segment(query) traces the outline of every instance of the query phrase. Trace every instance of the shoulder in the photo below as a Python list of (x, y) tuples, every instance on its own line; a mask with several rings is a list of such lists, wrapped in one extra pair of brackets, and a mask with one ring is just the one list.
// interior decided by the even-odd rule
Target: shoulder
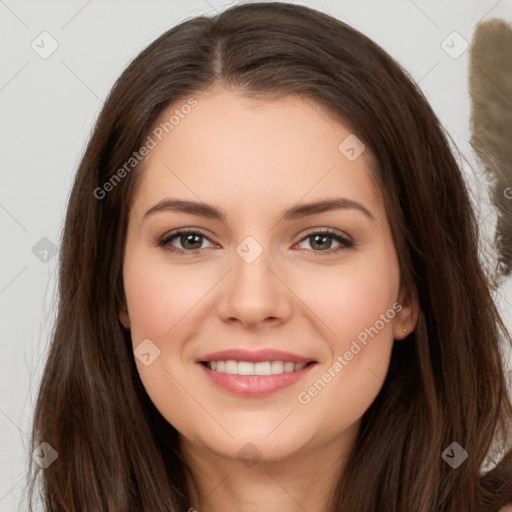
[(509, 505), (508, 505), (501, 509), (500, 510), (499, 512), (512, 512), (512, 504), (511, 504)]

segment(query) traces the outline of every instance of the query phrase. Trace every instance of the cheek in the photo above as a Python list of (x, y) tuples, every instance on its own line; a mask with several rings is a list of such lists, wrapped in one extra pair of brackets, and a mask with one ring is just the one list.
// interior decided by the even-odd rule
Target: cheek
[[(135, 357), (136, 366), (145, 389), (154, 404), (163, 416), (176, 428), (183, 429), (187, 427), (187, 419), (198, 416), (197, 406), (180, 384), (186, 381), (186, 376), (181, 373), (184, 354), (185, 341), (201, 323), (194, 321), (193, 310), (199, 299), (205, 295), (210, 287), (203, 273), (184, 268), (172, 269), (167, 265), (149, 261), (134, 251), (125, 262), (124, 277), (125, 290), (129, 310), (132, 345), (136, 355), (138, 346), (146, 348), (139, 353), (150, 352), (149, 364), (145, 364), (143, 360)], [(147, 344), (146, 339), (150, 339), (153, 344)]]
[(197, 302), (207, 291), (204, 280), (201, 282), (201, 273), (181, 269), (171, 272), (168, 267), (160, 265), (149, 265), (141, 260), (138, 266), (135, 257), (132, 262), (125, 265), (124, 280), (130, 318), (132, 337), (134, 344), (145, 338), (160, 340), (181, 321), (185, 319)]
[(311, 405), (310, 413), (318, 407), (318, 414), (328, 404), (332, 404), (332, 414), (341, 415), (340, 421), (354, 420), (362, 415), (376, 397), (386, 376), (393, 342), (393, 326), (397, 313), (402, 307), (396, 302), (399, 286), (399, 267), (395, 255), (392, 251), (388, 253), (381, 252), (380, 256), (359, 261), (357, 265), (338, 266), (315, 273), (314, 287), (310, 286), (312, 281), (304, 276), (303, 281), (297, 284), (301, 296), (308, 297), (307, 305), (328, 329), (323, 329), (328, 347), (329, 355), (322, 365), (321, 373), (315, 376), (315, 380), (304, 384), (299, 402)]
[(393, 321), (399, 308), (395, 302), (397, 287), (397, 283), (389, 281), (389, 275), (380, 278), (358, 275), (339, 277), (336, 283), (326, 280), (324, 284), (329, 300), (322, 301), (318, 297), (311, 303), (311, 307), (334, 332), (325, 338), (328, 344), (329, 355), (310, 382), (304, 382), (297, 394), (297, 400), (308, 417), (325, 417), (327, 410), (331, 424), (327, 429), (333, 435), (355, 423), (371, 405), (377, 396), (383, 384), (388, 369), (393, 342)]
[(398, 264), (391, 253), (390, 258), (382, 258), (378, 264), (367, 260), (356, 266), (336, 266), (316, 271), (313, 280), (306, 272), (296, 286), (298, 295), (305, 298), (308, 306), (328, 328), (329, 337), (332, 349), (338, 352), (347, 350), (352, 340), (376, 324), (382, 338), (392, 337), (392, 320), (396, 315), (396, 311), (392, 309), (398, 295), (399, 277)]

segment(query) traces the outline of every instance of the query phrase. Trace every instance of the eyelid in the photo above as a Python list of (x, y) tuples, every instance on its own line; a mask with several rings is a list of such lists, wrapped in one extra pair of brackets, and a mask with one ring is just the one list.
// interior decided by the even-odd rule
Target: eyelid
[(352, 241), (352, 237), (346, 233), (340, 230), (334, 228), (326, 227), (315, 227), (317, 228), (312, 228), (308, 230), (304, 233), (299, 241), (301, 241), (305, 238), (313, 234), (322, 233), (327, 233), (332, 235), (336, 235), (342, 238), (346, 238), (348, 240)]

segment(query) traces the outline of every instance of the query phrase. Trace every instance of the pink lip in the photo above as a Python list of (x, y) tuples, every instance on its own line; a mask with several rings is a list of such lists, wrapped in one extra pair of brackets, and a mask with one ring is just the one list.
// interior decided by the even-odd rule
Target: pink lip
[(250, 351), (243, 349), (232, 349), (215, 352), (196, 359), (196, 362), (223, 361), (231, 360), (251, 362), (276, 361), (299, 363), (307, 363), (314, 360), (311, 358), (307, 358), (287, 352), (280, 351), (272, 349), (263, 349), (255, 351)]
[[(294, 372), (270, 375), (266, 376), (258, 376), (252, 375), (248, 376), (228, 374), (211, 370), (204, 364), (198, 363), (199, 368), (205, 373), (212, 383), (236, 395), (250, 397), (264, 397), (297, 383), (309, 373), (316, 364), (310, 364), (298, 371)], [(248, 360), (243, 358), (240, 359), (232, 358), (236, 360)], [(214, 360), (224, 360), (222, 359), (211, 359)], [(282, 360), (279, 358), (272, 360)], [(288, 357), (284, 359), (289, 361)], [(306, 360), (301, 361), (306, 363)]]

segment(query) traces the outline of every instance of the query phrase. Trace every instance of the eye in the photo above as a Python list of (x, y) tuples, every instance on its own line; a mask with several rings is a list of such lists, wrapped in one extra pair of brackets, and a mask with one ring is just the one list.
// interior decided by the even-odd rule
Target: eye
[[(312, 248), (312, 252), (319, 254), (320, 253), (325, 253), (329, 254), (336, 253), (344, 249), (354, 247), (355, 243), (347, 237), (341, 235), (337, 232), (330, 229), (312, 232), (302, 239), (300, 244), (308, 240)], [(334, 240), (340, 245), (331, 250), (333, 241)]]
[[(190, 253), (194, 254), (203, 249), (208, 247), (203, 247), (203, 242), (210, 239), (205, 234), (200, 231), (192, 229), (182, 229), (164, 235), (158, 242), (158, 246), (179, 254)], [(316, 253), (316, 255), (331, 255), (345, 249), (350, 248), (355, 246), (355, 242), (333, 230), (328, 229), (308, 233), (298, 244), (308, 241), (313, 249), (307, 249), (309, 252)], [(339, 245), (332, 250), (333, 241)], [(179, 243), (181, 247), (177, 247), (174, 242)]]
[[(202, 232), (190, 229), (191, 230), (182, 230), (170, 233), (165, 235), (159, 240), (158, 245), (160, 247), (164, 247), (172, 252), (176, 252), (181, 254), (186, 252), (193, 253), (203, 248), (203, 240), (209, 240)], [(175, 238), (182, 248), (176, 246), (171, 243)]]

